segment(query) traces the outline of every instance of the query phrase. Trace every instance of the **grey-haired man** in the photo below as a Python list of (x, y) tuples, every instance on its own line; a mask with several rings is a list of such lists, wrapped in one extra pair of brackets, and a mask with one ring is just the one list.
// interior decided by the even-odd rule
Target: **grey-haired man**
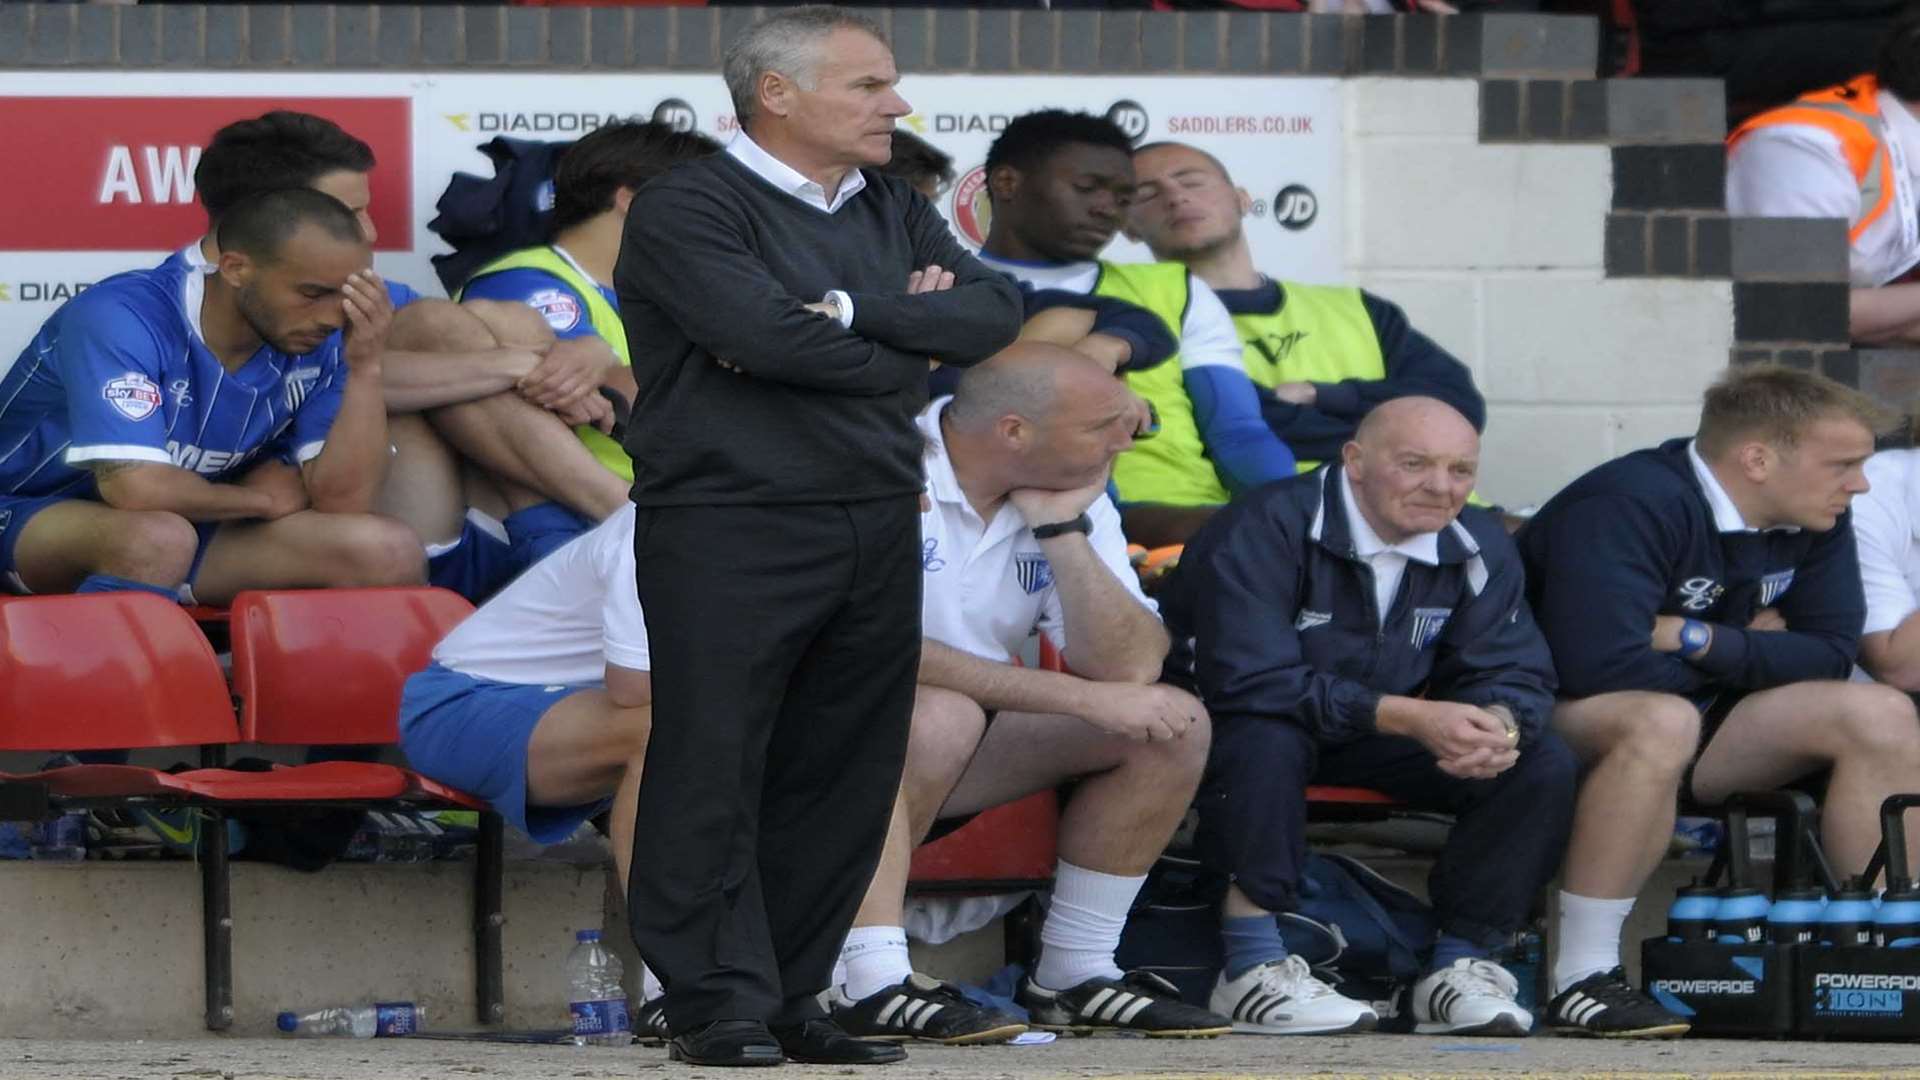
[(625, 446), (635, 461), (636, 580), (655, 654), (655, 719), (636, 818), (630, 902), (636, 944), (666, 986), (665, 1009), (676, 1059), (703, 1064), (874, 1063), (901, 1059), (903, 1050), (854, 1040), (826, 1019), (817, 1001), (883, 846), (906, 746), (921, 644), (919, 511), (923, 441), (912, 419), (925, 399), (928, 358), (967, 367), (1009, 345), (1020, 328), (1021, 301), (1014, 285), (967, 255), (930, 204), (902, 181), (865, 170), (888, 161), (895, 120), (909, 113), (883, 33), (863, 16), (810, 6), (769, 15), (730, 45), (723, 66), (742, 130), (726, 153), (683, 165), (641, 189), (631, 204), (615, 278), (639, 393)]

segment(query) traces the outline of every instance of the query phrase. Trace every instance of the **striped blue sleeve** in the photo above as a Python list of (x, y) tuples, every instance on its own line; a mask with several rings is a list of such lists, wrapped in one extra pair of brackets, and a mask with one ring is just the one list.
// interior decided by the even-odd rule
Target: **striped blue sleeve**
[(304, 375), (315, 366), (303, 361), (290, 373), (286, 388), (287, 400), (293, 411), (290, 428), (286, 436), (295, 463), (305, 464), (320, 454), (332, 424), (341, 406), (347, 373), (347, 367), (340, 353), (339, 337), (335, 337), (317, 356), (318, 368), (311, 377)]
[(93, 300), (83, 294), (62, 319), (52, 361), (65, 388), (71, 442), (65, 454), (66, 464), (78, 467), (94, 461), (141, 461), (172, 463), (166, 448), (168, 419), (162, 396), (167, 377), (161, 360), (167, 346), (140, 312), (113, 296)]
[(585, 299), (555, 275), (533, 268), (513, 268), (499, 271), (474, 278), (465, 285), (461, 294), (462, 301), (486, 300), (526, 304), (539, 311), (558, 339), (564, 340), (595, 335)]

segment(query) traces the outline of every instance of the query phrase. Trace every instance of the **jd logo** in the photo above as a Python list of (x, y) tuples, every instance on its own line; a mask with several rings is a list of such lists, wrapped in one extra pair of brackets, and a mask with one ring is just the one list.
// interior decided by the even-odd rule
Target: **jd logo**
[(1131, 140), (1138, 142), (1147, 132), (1150, 125), (1149, 117), (1145, 109), (1138, 103), (1129, 99), (1121, 99), (1110, 106), (1105, 115), (1107, 119), (1116, 125)]
[(697, 115), (694, 110), (686, 101), (676, 98), (662, 100), (652, 111), (652, 121), (671, 127), (675, 132), (689, 132), (697, 127)]
[(1283, 188), (1274, 198), (1274, 220), (1283, 227), (1291, 231), (1299, 231), (1308, 228), (1317, 217), (1318, 201), (1312, 191), (1304, 185), (1292, 184)]

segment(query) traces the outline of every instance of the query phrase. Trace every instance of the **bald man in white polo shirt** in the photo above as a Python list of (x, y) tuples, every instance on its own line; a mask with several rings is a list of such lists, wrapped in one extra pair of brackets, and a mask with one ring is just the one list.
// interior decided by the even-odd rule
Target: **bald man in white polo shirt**
[[(1063, 812), (1054, 893), (1036, 969), (1018, 990), (1035, 1026), (1077, 1030), (1098, 1028), (1164, 1037), (1224, 1034), (1228, 1020), (1180, 1002), (1174, 988), (1148, 973), (1122, 973), (1112, 957), (1134, 896), (1188, 808), (1206, 761), (1210, 729), (1200, 701), (1157, 680), (1170, 643), (1153, 602), (1141, 593), (1106, 485), (1112, 459), (1135, 438), (1138, 401), (1106, 368), (1074, 351), (1023, 341), (963, 375), (955, 397), (936, 400), (920, 417), (929, 500), (922, 514), (923, 650), (906, 770), (882, 861), (842, 955), (847, 978), (832, 990), (834, 1020), (853, 1036), (959, 1043), (1003, 1041), (1024, 1030), (1019, 1021), (969, 1005), (953, 988), (912, 972), (901, 922), (902, 899), (912, 848), (934, 827), (1078, 779)], [(1020, 667), (1012, 662), (1035, 632), (1047, 635), (1074, 675)]]

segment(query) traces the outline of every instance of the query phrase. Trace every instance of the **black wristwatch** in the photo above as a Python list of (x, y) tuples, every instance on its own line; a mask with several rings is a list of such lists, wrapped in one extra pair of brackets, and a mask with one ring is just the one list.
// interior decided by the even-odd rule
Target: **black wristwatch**
[(1031, 527), (1031, 532), (1035, 539), (1044, 540), (1075, 532), (1090, 535), (1092, 524), (1090, 517), (1085, 511), (1075, 518), (1067, 521)]

